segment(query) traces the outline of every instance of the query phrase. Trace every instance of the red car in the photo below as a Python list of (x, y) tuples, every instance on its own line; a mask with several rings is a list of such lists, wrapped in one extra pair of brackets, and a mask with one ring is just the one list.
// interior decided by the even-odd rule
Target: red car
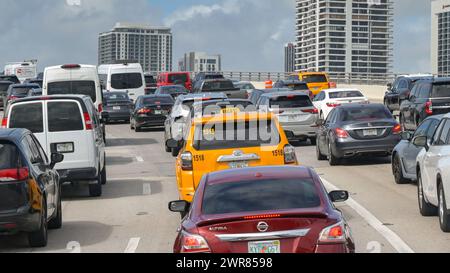
[(191, 77), (189, 72), (168, 72), (166, 73), (162, 73), (158, 75), (157, 80), (157, 87), (173, 85), (180, 85), (184, 86), (187, 90), (192, 90), (192, 82)]
[(342, 202), (347, 200), (350, 195), (345, 191), (336, 191), (327, 193), (319, 177), (312, 169), (303, 167), (280, 166), (236, 169), (212, 173), (205, 176), (199, 186), (192, 204), (182, 201), (174, 201), (169, 204), (169, 210), (174, 212), (187, 213), (182, 222), (180, 230), (174, 246), (174, 253), (352, 253), (356, 250), (350, 230), (341, 212), (334, 207), (333, 202)]

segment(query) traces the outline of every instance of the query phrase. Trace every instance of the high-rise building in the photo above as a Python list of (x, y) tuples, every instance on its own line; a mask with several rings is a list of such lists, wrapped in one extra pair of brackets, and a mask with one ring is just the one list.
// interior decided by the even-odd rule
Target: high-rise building
[(125, 23), (117, 23), (111, 31), (99, 34), (99, 47), (98, 59), (99, 65), (104, 64), (111, 64), (120, 61), (133, 61), (141, 64), (145, 72), (163, 72), (172, 71), (172, 36), (171, 29), (166, 27), (153, 27), (144, 25)]
[(435, 0), (431, 2), (432, 7), (431, 10), (431, 65), (432, 73), (437, 75), (446, 76), (450, 76), (450, 0)]
[(295, 70), (295, 44), (293, 43), (289, 43), (284, 46), (285, 55), (285, 72), (287, 73), (294, 72)]
[(199, 72), (220, 72), (222, 69), (222, 64), (221, 55), (209, 55), (203, 52), (190, 52), (183, 55), (185, 56), (179, 61), (178, 67), (179, 71), (186, 71), (198, 73)]
[(338, 74), (349, 73), (365, 75), (369, 74), (390, 75), (393, 70), (393, 0), (296, 0), (296, 10), (297, 16), (296, 20), (297, 38), (296, 61), (295, 65), (297, 71), (321, 71)]

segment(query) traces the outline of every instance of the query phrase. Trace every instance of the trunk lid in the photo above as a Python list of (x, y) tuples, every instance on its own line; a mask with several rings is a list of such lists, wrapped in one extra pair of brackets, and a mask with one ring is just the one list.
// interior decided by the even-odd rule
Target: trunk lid
[(377, 139), (384, 138), (391, 134), (392, 134), (393, 129), (396, 124), (392, 121), (388, 120), (375, 120), (377, 121), (372, 121), (353, 123), (343, 126), (342, 130), (343, 129), (347, 131), (352, 138), (360, 140)]

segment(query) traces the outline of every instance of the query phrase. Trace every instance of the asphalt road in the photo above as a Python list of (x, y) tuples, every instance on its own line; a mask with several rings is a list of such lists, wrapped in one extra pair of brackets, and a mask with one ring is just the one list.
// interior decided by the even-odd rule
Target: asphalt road
[[(138, 133), (130, 131), (129, 125), (108, 125), (107, 170), (109, 182), (104, 188), (104, 195), (100, 198), (87, 198), (88, 191), (87, 187), (73, 187), (69, 185), (63, 188), (63, 226), (61, 230), (50, 231), (48, 248), (40, 249), (30, 249), (23, 234), (12, 236), (0, 237), (0, 252), (99, 252), (103, 253), (116, 252), (157, 253), (171, 252), (180, 219), (178, 214), (170, 213), (167, 209), (167, 203), (178, 198), (174, 174), (174, 159), (163, 151), (163, 130), (154, 130)], [(424, 218), (419, 215), (416, 197), (416, 185), (395, 185), (391, 172), (389, 158), (367, 159), (356, 159), (345, 162), (344, 166), (330, 167), (327, 162), (317, 162), (315, 154), (315, 148), (304, 143), (296, 148), (299, 159), (303, 165), (314, 167), (325, 181), (326, 185), (331, 191), (334, 187), (347, 190), (351, 193), (352, 201), (338, 206), (343, 211), (352, 229), (357, 245), (357, 252), (396, 252), (400, 251), (431, 252), (450, 252), (450, 236), (440, 231), (437, 218)]]

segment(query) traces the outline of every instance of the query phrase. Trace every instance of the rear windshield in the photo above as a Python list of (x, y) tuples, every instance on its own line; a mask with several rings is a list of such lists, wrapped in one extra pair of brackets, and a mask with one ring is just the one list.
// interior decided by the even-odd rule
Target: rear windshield
[(37, 87), (17, 87), (12, 89), (11, 95), (17, 95), (22, 96), (27, 95), (29, 91)]
[(142, 74), (138, 73), (123, 73), (121, 74), (112, 74), (111, 79), (111, 87), (114, 89), (122, 90), (123, 89), (135, 89), (139, 88), (143, 86), (142, 78)]
[(359, 91), (344, 91), (340, 92), (333, 92), (329, 93), (330, 100), (331, 99), (350, 98), (359, 97), (364, 97), (362, 93)]
[(168, 87), (161, 87), (160, 89), (160, 93), (162, 94), (166, 94), (183, 93), (188, 93), (187, 89), (182, 86), (172, 86)]
[(124, 93), (108, 93), (104, 94), (105, 101), (119, 101), (130, 100), (128, 94)]
[(146, 85), (147, 84), (154, 84), (156, 83), (156, 79), (152, 76), (145, 76)]
[(232, 90), (236, 89), (231, 81), (212, 81), (210, 82), (205, 82), (202, 88), (203, 91), (207, 91), (224, 90)]
[(306, 85), (308, 84), (291, 84), (293, 85), (288, 85), (289, 88), (295, 91), (298, 91), (309, 90), (308, 86)]
[(168, 83), (176, 83), (183, 84), (187, 82), (188, 80), (188, 75), (186, 74), (169, 74), (168, 77)]
[(194, 148), (199, 151), (205, 150), (228, 149), (253, 147), (257, 147), (270, 145), (274, 146), (280, 144), (280, 137), (277, 127), (269, 120), (255, 120), (250, 122), (246, 121), (240, 121), (225, 123), (210, 123), (199, 125), (195, 128), (194, 144)]
[(21, 167), (20, 155), (18, 150), (16, 146), (13, 144), (5, 142), (0, 142), (0, 170), (16, 169)]
[(54, 82), (48, 84), (48, 95), (85, 95), (90, 96), (93, 102), (97, 101), (95, 82), (93, 81), (66, 81), (62, 82)]
[(326, 76), (324, 75), (305, 75), (307, 76), (303, 76), (303, 81), (305, 81), (307, 83), (327, 83), (328, 81)]
[(434, 84), (433, 86), (432, 97), (435, 98), (450, 98), (450, 83), (446, 83), (444, 84)]
[(391, 119), (393, 118), (390, 112), (384, 107), (383, 108), (377, 107), (366, 107), (362, 108), (356, 108), (342, 109), (340, 115), (340, 117), (341, 121), (345, 122), (350, 121), (364, 121), (382, 119)]
[(18, 83), (20, 82), (17, 77), (18, 76), (0, 76), (0, 80), (3, 81), (9, 81), (14, 83)]
[(164, 104), (173, 104), (174, 102), (172, 98), (170, 97), (159, 97), (155, 98), (144, 98), (143, 103), (143, 105), (147, 105)]
[(261, 180), (243, 181), (231, 183), (224, 183), (212, 185), (208, 185), (205, 190), (202, 206), (203, 214), (210, 215), (253, 212), (272, 211), (314, 208), (321, 206), (321, 199), (313, 181), (309, 179), (268, 179), (266, 180)]
[(75, 102), (48, 102), (48, 116), (49, 132), (79, 131), (84, 129), (83, 123), (83, 119), (81, 115), (81, 111), (78, 104)]
[(11, 110), (9, 125), (9, 128), (24, 128), (29, 130), (34, 133), (43, 133), (43, 121), (42, 104), (40, 101), (39, 103), (25, 104), (18, 104), (13, 106)]
[(297, 108), (308, 107), (312, 107), (313, 105), (309, 97), (305, 96), (284, 96), (272, 99), (271, 98), (270, 105), (271, 108), (275, 107), (282, 108)]
[(207, 79), (224, 79), (224, 76), (221, 74), (206, 74), (204, 78)]
[(8, 89), (11, 84), (8, 84), (0, 83), (0, 93), (5, 93)]

